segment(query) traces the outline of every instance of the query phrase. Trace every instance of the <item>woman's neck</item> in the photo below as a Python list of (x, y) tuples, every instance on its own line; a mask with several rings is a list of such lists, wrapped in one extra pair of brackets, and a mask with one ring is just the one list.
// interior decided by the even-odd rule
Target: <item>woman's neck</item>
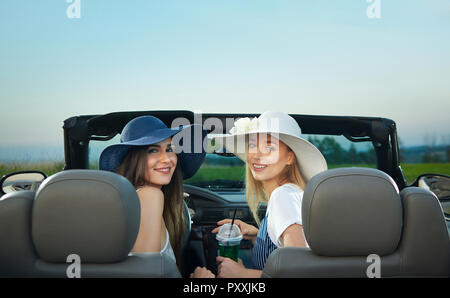
[(145, 185), (160, 189), (162, 189), (162, 185), (154, 184), (149, 182)]
[(290, 183), (292, 182), (288, 180), (290, 179), (283, 179), (281, 182), (277, 177), (276, 179), (266, 180), (267, 181), (262, 181), (263, 187), (267, 195), (269, 201), (273, 191), (278, 187), (288, 183)]

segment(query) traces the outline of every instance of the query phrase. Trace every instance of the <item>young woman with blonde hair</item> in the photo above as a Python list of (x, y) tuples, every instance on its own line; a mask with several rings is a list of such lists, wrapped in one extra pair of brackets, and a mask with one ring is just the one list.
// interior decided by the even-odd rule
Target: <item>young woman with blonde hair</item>
[[(218, 265), (218, 277), (260, 277), (266, 261), (271, 252), (278, 247), (295, 246), (308, 246), (303, 232), (301, 209), (303, 193), (306, 183), (315, 175), (322, 171), (327, 170), (326, 160), (316, 147), (301, 137), (301, 130), (295, 119), (285, 113), (277, 112), (265, 112), (257, 118), (251, 119), (245, 118), (237, 121), (229, 136), (217, 139), (227, 150), (246, 162), (246, 188), (247, 202), (260, 229), (239, 220), (234, 221), (240, 228), (244, 238), (252, 240), (254, 246), (252, 252), (253, 269), (246, 269), (241, 262), (237, 263), (229, 258), (217, 257)], [(258, 208), (261, 203), (268, 203), (264, 218), (260, 221), (258, 214)], [(230, 218), (218, 222), (218, 226), (231, 222)], [(212, 231), (217, 232), (219, 227)]]

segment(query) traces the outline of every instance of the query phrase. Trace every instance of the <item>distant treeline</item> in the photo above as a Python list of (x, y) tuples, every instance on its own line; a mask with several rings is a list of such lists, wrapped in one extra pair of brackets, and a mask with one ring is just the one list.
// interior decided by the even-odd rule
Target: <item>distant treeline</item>
[(401, 162), (410, 163), (450, 163), (450, 145), (425, 145), (427, 146), (404, 147), (400, 147), (400, 158)]
[(315, 137), (309, 137), (308, 141), (314, 145), (319, 149), (324, 156), (328, 164), (338, 165), (341, 164), (376, 164), (376, 156), (374, 148), (371, 148), (366, 151), (357, 152), (355, 144), (351, 144), (348, 150), (344, 149), (334, 138), (330, 137), (325, 137), (322, 139)]
[[(307, 140), (315, 145), (323, 154), (329, 164), (357, 164), (361, 163), (368, 164), (375, 164), (376, 160), (375, 149), (371, 146), (367, 151), (357, 152), (354, 142), (350, 144), (349, 150), (345, 150), (333, 137), (326, 137), (320, 140), (319, 138), (311, 137)], [(450, 162), (450, 145), (424, 145), (426, 146), (406, 147), (400, 146), (399, 151), (399, 157), (400, 163), (446, 163)]]
[[(309, 137), (308, 141), (316, 146), (323, 154), (328, 164), (332, 165), (351, 164), (376, 164), (376, 155), (372, 144), (367, 143), (367, 150), (356, 149), (356, 145), (352, 142), (347, 150), (334, 138), (328, 136), (323, 138), (313, 137)], [(400, 146), (399, 151), (399, 155), (400, 163), (446, 163), (450, 162), (450, 146), (439, 145), (441, 146), (426, 146), (406, 147)], [(227, 164), (231, 166), (237, 166), (244, 165), (242, 161), (236, 157), (232, 158), (215, 155), (208, 155), (206, 159), (205, 164), (213, 166)]]
[[(341, 164), (376, 164), (376, 156), (373, 148), (369, 149), (366, 151), (358, 152), (354, 144), (351, 144), (348, 150), (344, 149), (333, 137), (327, 137), (320, 139), (315, 137), (311, 137), (307, 140), (315, 145), (323, 154), (328, 164), (338, 165)], [(211, 166), (220, 165), (240, 166), (244, 164), (241, 160), (236, 157), (224, 157), (217, 155), (208, 155), (204, 163)]]

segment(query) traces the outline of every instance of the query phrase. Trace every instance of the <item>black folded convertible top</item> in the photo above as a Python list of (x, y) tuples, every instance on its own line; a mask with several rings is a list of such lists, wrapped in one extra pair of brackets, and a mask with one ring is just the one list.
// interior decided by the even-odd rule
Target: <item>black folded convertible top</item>
[[(384, 118), (374, 117), (346, 116), (328, 116), (312, 115), (290, 114), (299, 124), (302, 129), (302, 133), (309, 134), (334, 135), (341, 135), (354, 138), (369, 137), (377, 140), (384, 141), (388, 137), (387, 127), (396, 124), (392, 120)], [(88, 140), (97, 137), (110, 137), (120, 133), (125, 125), (131, 120), (136, 117), (144, 115), (152, 115), (157, 117), (170, 127), (173, 120), (177, 118), (186, 118), (191, 124), (198, 119), (193, 112), (180, 110), (181, 111), (148, 111), (118, 112), (101, 115), (78, 116), (67, 119), (64, 123), (64, 129), (74, 129), (75, 127), (84, 126), (83, 130), (76, 134), (78, 139)], [(226, 127), (225, 118), (259, 117), (259, 114), (227, 113), (207, 113), (201, 115), (202, 124), (207, 119), (213, 117), (222, 120), (223, 127)]]
[[(183, 118), (190, 123), (198, 123), (203, 125), (205, 120), (212, 117), (222, 120), (223, 133), (227, 133), (226, 128), (226, 118), (258, 117), (260, 114), (230, 113), (212, 113), (196, 114), (192, 111), (182, 110), (164, 111), (139, 111), (117, 112), (100, 115), (87, 115), (71, 117), (64, 121), (65, 157), (66, 164), (64, 169), (83, 168), (88, 168), (88, 147), (90, 139), (102, 141), (111, 139), (122, 131), (123, 127), (132, 119), (139, 116), (150, 115), (157, 117), (170, 127), (174, 119)], [(398, 147), (395, 121), (390, 119), (377, 117), (316, 115), (290, 114), (299, 124), (304, 134), (327, 135), (341, 135), (354, 142), (360, 142), (365, 141), (372, 142), (377, 156), (377, 168), (392, 176), (401, 189), (405, 183), (398, 161)]]

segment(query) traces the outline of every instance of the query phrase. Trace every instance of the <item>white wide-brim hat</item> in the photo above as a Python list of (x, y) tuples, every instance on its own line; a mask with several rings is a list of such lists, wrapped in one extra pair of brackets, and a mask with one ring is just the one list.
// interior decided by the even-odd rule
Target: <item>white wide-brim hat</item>
[(242, 118), (237, 120), (234, 127), (230, 130), (230, 134), (215, 137), (216, 144), (225, 148), (228, 152), (232, 153), (245, 162), (247, 161), (248, 143), (248, 134), (259, 134), (257, 133), (269, 134), (276, 137), (290, 148), (295, 154), (298, 166), (303, 178), (306, 184), (314, 175), (327, 170), (327, 164), (325, 159), (321, 152), (311, 143), (301, 137), (301, 129), (297, 122), (290, 116), (286, 113), (280, 112), (266, 111), (257, 118)]

